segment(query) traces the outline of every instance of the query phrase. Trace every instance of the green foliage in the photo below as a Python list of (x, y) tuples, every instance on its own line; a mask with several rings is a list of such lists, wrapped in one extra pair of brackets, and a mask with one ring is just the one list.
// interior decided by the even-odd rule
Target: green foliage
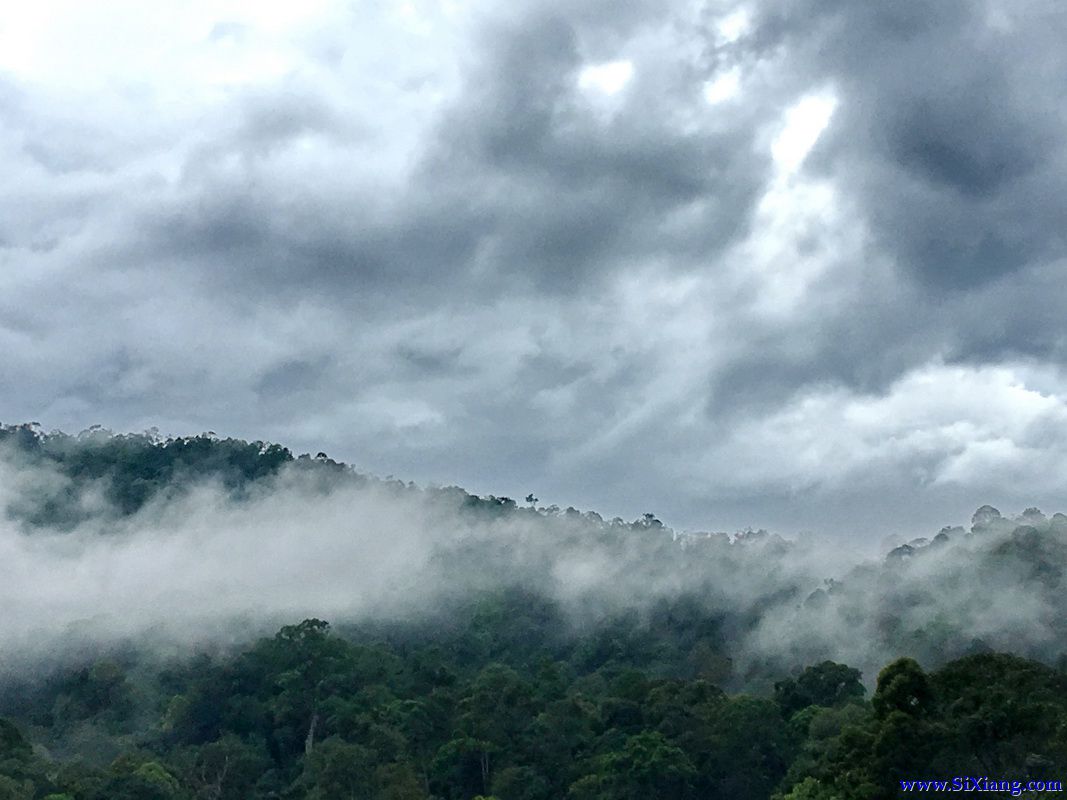
[(0, 717), (0, 758), (14, 758), (28, 756), (31, 751), (31, 746), (13, 722)]
[(311, 752), (305, 760), (305, 779), (308, 786), (307, 800), (370, 800), (375, 794), (375, 769), (377, 761), (377, 753), (359, 744), (346, 742), (337, 738), (330, 738), (323, 742)]
[(32, 782), (26, 781), (20, 781), (0, 774), (0, 800), (32, 800), (35, 793), (35, 788)]
[(833, 707), (844, 703), (861, 699), (865, 691), (861, 681), (861, 674), (858, 670), (830, 661), (825, 661), (820, 664), (808, 667), (795, 679), (786, 679), (775, 684), (775, 699), (785, 716), (789, 717), (798, 711), (813, 706)]
[[(743, 686), (726, 631), (750, 631), (753, 619), (712, 608), (696, 593), (592, 610), (581, 624), (519, 577), (512, 584), (466, 587), (428, 619), (334, 629), (320, 619), (306, 619), (237, 651), (221, 650), (163, 664), (146, 654), (117, 647), (0, 688), (0, 729), (0, 800), (620, 800), (722, 798), (741, 800), (875, 800), (894, 797), (901, 777), (967, 774), (1057, 777), (1067, 771), (1067, 677), (1064, 672), (1020, 657), (984, 652), (944, 664), (902, 657), (883, 668), (868, 704), (858, 669), (826, 660), (798, 671), (765, 669), (757, 683), (771, 695), (736, 693)], [(4, 511), (28, 525), (77, 525), (94, 490), (104, 496), (112, 513), (122, 515), (208, 479), (239, 498), (286, 466), (315, 485), (355, 474), (324, 456), (297, 458), (278, 446), (201, 436), (173, 440), (90, 431), (76, 437), (42, 433), (29, 426), (0, 427), (0, 445), (55, 477)], [(607, 555), (636, 554), (667, 574), (689, 571), (700, 549), (727, 560), (733, 557), (710, 537), (682, 550), (653, 515), (632, 523), (592, 521), (585, 531)], [(1048, 521), (1031, 512), (1029, 525), (1011, 530), (992, 552), (1013, 570), (1043, 585), (1057, 587), (1064, 557), (1064, 520)], [(590, 518), (577, 511), (523, 509), (507, 498), (475, 498), (455, 488), (439, 491), (474, 520), (515, 515), (535, 525), (558, 514), (568, 527)], [(432, 556), (444, 576), (478, 556), (480, 564), (506, 564), (512, 542), (503, 536)], [(883, 621), (887, 641), (916, 641), (920, 657), (960, 632), (940, 617), (909, 633), (891, 614)], [(746, 544), (775, 553), (785, 545), (758, 531), (745, 537)], [(987, 512), (975, 536), (1009, 524)], [(830, 603), (832, 590), (805, 601), (787, 590), (786, 603)]]
[[(971, 655), (927, 674), (914, 659), (899, 659), (882, 670), (870, 704), (863, 702), (857, 670), (827, 661), (777, 682), (773, 698), (728, 694), (700, 677), (670, 677), (609, 663), (583, 672), (580, 641), (564, 652), (533, 654), (527, 642), (511, 650), (474, 647), (485, 628), (371, 639), (355, 630), (340, 637), (323, 621), (310, 618), (227, 658), (197, 657), (155, 672), (106, 658), (46, 681), (22, 703), (66, 711), (44, 713), (32, 730), (54, 754), (37, 754), (18, 724), (0, 718), (0, 798), (70, 800), (470, 800), (478, 796), (509, 800), (627, 800), (726, 797), (748, 800), (876, 800), (893, 796), (900, 777), (965, 773), (1053, 777), (1067, 768), (1067, 675), (1027, 659), (1000, 654)], [(95, 764), (58, 754), (76, 752), (86, 729), (111, 742), (120, 757)], [(504, 661), (465, 664), (454, 659), (453, 653), (496, 652)], [(121, 707), (130, 722), (115, 728), (114, 708)]]
[(1067, 677), (1062, 672), (1016, 656), (989, 653), (962, 658), (928, 675), (913, 659), (899, 659), (881, 671), (869, 714), (842, 725), (837, 732), (817, 726), (812, 719), (802, 759), (790, 771), (782, 800), (825, 796), (853, 800), (897, 797), (898, 780), (922, 776), (983, 775), (1039, 779), (1057, 778), (1067, 767)]
[(933, 691), (928, 678), (917, 662), (910, 658), (903, 658), (894, 662), (881, 671), (878, 677), (877, 688), (872, 699), (872, 705), (877, 716), (884, 720), (894, 712), (914, 717), (924, 716), (930, 709), (933, 699)]
[(73, 437), (60, 432), (44, 433), (32, 425), (0, 426), (0, 445), (12, 448), (24, 461), (53, 471), (58, 478), (6, 511), (32, 525), (72, 526), (88, 517), (85, 493), (99, 487), (110, 506), (119, 514), (133, 514), (158, 495), (177, 492), (196, 482), (217, 481), (236, 494), (252, 483), (270, 477), (294, 458), (287, 449), (278, 445), (234, 439), (219, 440), (210, 434), (162, 439), (154, 433), (117, 435), (96, 427)]
[(605, 796), (622, 800), (640, 800), (651, 797), (673, 800), (689, 796), (696, 776), (696, 770), (686, 753), (678, 747), (671, 744), (662, 734), (652, 731), (646, 731), (627, 738), (621, 750), (609, 753), (600, 759), (600, 785)]
[(780, 795), (781, 800), (837, 800), (838, 795), (835, 794), (834, 790), (814, 778), (809, 776), (794, 786), (791, 791), (784, 795)]
[(130, 753), (119, 758), (110, 767), (108, 777), (96, 797), (105, 797), (109, 800), (185, 800), (188, 796), (177, 778), (160, 762), (140, 753)]
[(191, 790), (194, 797), (212, 798), (216, 800), (238, 800), (252, 796), (261, 776), (271, 768), (270, 758), (264, 747), (242, 740), (234, 734), (228, 734), (219, 740), (197, 747), (192, 747), (174, 752), (171, 759), (183, 784)]

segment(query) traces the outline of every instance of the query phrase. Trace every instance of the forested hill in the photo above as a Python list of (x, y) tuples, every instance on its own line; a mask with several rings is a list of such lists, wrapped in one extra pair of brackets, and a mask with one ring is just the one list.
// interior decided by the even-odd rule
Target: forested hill
[[(192, 486), (215, 480), (238, 498), (252, 484), (275, 477), (285, 467), (310, 472), (321, 480), (343, 479), (353, 486), (374, 482), (402, 490), (415, 490), (415, 485), (392, 479), (385, 481), (362, 474), (322, 453), (295, 456), (289, 449), (278, 444), (218, 437), (212, 432), (182, 437), (163, 437), (155, 430), (134, 434), (116, 434), (97, 425), (74, 436), (60, 431), (45, 432), (37, 423), (0, 425), (0, 457), (22, 469), (45, 469), (61, 479), (27, 487), (20, 504), (8, 505), (7, 515), (38, 526), (70, 527), (97, 513), (130, 515), (154, 499), (172, 497)], [(514, 500), (504, 497), (477, 497), (455, 487), (427, 491), (457, 499), (467, 509), (508, 513), (519, 508)], [(99, 490), (106, 505), (88, 506), (83, 500), (88, 490)], [(648, 514), (635, 525), (659, 524)], [(552, 515), (560, 510), (551, 506), (540, 511)], [(567, 509), (568, 516), (578, 513), (573, 509)]]
[(9, 507), (8, 512), (36, 525), (69, 526), (81, 521), (92, 511), (79, 502), (85, 489), (94, 484), (102, 488), (108, 511), (131, 515), (161, 492), (173, 492), (193, 482), (214, 479), (237, 491), (249, 483), (275, 475), (283, 465), (293, 461), (292, 452), (279, 445), (230, 439), (221, 440), (208, 433), (193, 437), (161, 437), (155, 432), (121, 435), (96, 427), (73, 436), (60, 432), (44, 433), (36, 424), (0, 425), (0, 448), (7, 446), (7, 459), (17, 458), (21, 467), (49, 467), (66, 481), (29, 488), (22, 506)]
[(0, 788), (0, 797), (56, 800), (302, 798), (577, 800), (736, 798), (876, 799), (899, 796), (898, 778), (968, 775), (1028, 779), (1063, 778), (1067, 771), (1067, 591), (1067, 517), (1029, 509), (1014, 519), (982, 506), (968, 524), (916, 539), (875, 560), (852, 562), (833, 547), (752, 530), (733, 535), (675, 532), (650, 514), (632, 522), (448, 489), (431, 489), (362, 475), (322, 454), (298, 456), (278, 445), (202, 436), (117, 435), (98, 429), (73, 436), (19, 424), (0, 427)]
[(711, 681), (696, 676), (666, 677), (608, 662), (594, 668), (551, 649), (507, 646), (515, 638), (496, 621), (473, 619), (463, 629), (435, 639), (341, 637), (319, 620), (306, 620), (227, 658), (204, 656), (150, 670), (132, 654), (59, 673), (31, 690), (3, 698), (11, 722), (0, 718), (0, 797), (58, 800), (253, 800), (257, 798), (407, 800), (494, 798), (501, 800), (693, 800), (711, 798), (806, 800), (878, 800), (899, 797), (899, 780), (923, 776), (1006, 776), (1021, 782), (1057, 779), (1067, 765), (1067, 675), (1038, 663), (1003, 654), (972, 655), (928, 673), (906, 657), (886, 666), (869, 701), (855, 669), (828, 661), (781, 679), (767, 695), (726, 694)]

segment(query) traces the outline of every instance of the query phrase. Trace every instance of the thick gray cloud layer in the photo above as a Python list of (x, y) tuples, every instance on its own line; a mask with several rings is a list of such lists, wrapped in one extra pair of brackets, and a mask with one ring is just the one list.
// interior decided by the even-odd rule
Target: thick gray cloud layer
[(629, 516), (651, 509), (680, 527), (766, 526), (847, 533), (879, 518), (887, 530), (962, 521), (977, 504), (1062, 506), (1067, 470), (1067, 301), (1065, 113), (1067, 12), (1048, 1), (818, 2), (398, 2), (278, 4), (185, 3), (147, 9), (118, 1), (91, 9), (59, 2), (7, 15), (0, 32), (0, 351), (0, 419), (76, 430), (98, 422), (118, 429), (213, 430), (327, 451), (368, 471), (576, 505)]

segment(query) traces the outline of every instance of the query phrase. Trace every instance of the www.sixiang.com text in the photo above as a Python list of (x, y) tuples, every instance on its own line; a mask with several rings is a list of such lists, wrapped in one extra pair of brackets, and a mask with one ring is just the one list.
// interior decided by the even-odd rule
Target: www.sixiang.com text
[(1006, 794), (1016, 798), (1026, 793), (1052, 793), (1063, 792), (1063, 782), (1059, 780), (1025, 780), (993, 779), (986, 777), (957, 776), (946, 780), (900, 780), (901, 790), (906, 793), (945, 792), (982, 792)]

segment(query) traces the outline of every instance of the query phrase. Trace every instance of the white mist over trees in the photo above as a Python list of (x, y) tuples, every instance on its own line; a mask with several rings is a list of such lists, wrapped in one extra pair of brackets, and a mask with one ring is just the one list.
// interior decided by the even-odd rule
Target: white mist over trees
[(732, 686), (752, 685), (810, 663), (832, 658), (862, 669), (869, 681), (887, 660), (906, 653), (929, 665), (974, 652), (1003, 649), (1054, 663), (1065, 654), (1067, 607), (1063, 568), (1067, 561), (1067, 516), (1046, 517), (1033, 508), (1010, 520), (988, 505), (977, 511), (969, 527), (946, 528), (930, 539), (920, 537), (876, 559), (863, 559), (813, 535), (794, 542), (759, 530), (730, 535), (675, 532), (650, 515), (628, 523), (570, 509), (523, 507), (507, 498), (477, 498), (457, 488), (429, 489), (362, 476), (325, 456), (294, 458), (280, 446), (201, 437), (165, 440), (150, 435), (118, 436), (95, 430), (73, 438), (22, 427), (5, 428), (0, 454), (0, 603), (9, 611), (0, 621), (5, 662), (46, 654), (64, 642), (149, 636), (162, 643), (226, 641), (248, 637), (301, 617), (326, 617), (336, 624), (434, 619), (478, 596), (517, 588), (552, 602), (574, 633), (624, 616), (647, 630), (677, 611), (714, 623), (714, 635), (693, 641), (693, 656)]

